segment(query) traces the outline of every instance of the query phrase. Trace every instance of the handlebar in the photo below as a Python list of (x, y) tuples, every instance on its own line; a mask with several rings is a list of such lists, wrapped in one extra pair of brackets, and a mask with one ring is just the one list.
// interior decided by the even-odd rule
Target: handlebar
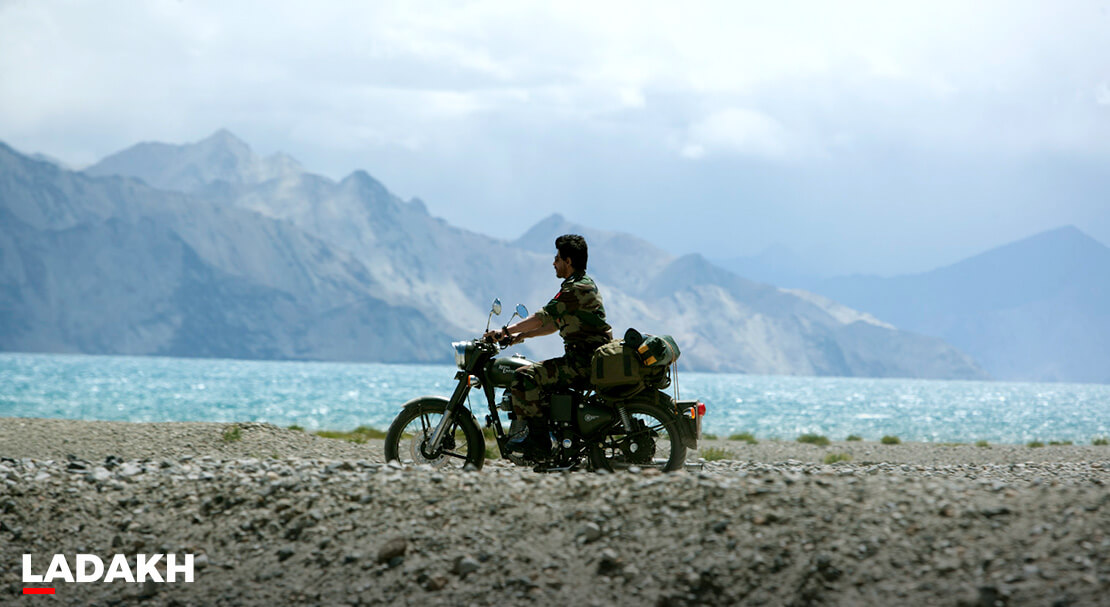
[(491, 337), (484, 337), (476, 341), (489, 345), (496, 345), (499, 350), (509, 347), (512, 343), (511, 339), (495, 339)]
[(484, 336), (482, 340), (486, 343), (496, 343), (500, 349), (506, 348), (512, 345), (514, 342), (513, 336), (509, 335), (507, 338), (496, 339), (488, 336)]
[(501, 349), (504, 349), (512, 345), (513, 341), (511, 337), (507, 338), (499, 339), (494, 339), (490, 338), (485, 340), (486, 343), (495, 344)]

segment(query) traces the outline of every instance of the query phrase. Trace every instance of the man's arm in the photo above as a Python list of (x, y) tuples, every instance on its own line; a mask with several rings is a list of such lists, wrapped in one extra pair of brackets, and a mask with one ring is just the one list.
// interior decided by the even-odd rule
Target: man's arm
[(513, 337), (512, 343), (517, 343), (528, 338), (552, 334), (556, 332), (557, 328), (554, 323), (545, 323), (545, 317), (533, 314), (519, 322), (507, 327), (503, 330), (494, 330), (486, 334), (487, 338), (499, 340), (509, 336)]
[[(534, 314), (528, 318), (512, 327), (508, 327), (508, 332), (513, 335), (513, 343), (518, 343), (529, 338), (549, 335), (557, 332), (558, 329), (554, 323), (544, 323), (542, 318), (537, 318)], [(524, 327), (525, 322), (534, 319), (539, 321), (535, 327)]]

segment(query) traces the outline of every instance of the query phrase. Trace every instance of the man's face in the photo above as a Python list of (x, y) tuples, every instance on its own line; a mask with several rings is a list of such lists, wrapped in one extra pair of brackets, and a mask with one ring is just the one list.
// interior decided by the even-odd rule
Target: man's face
[(573, 269), (569, 259), (565, 259), (561, 257), (556, 253), (553, 264), (557, 277), (564, 279), (570, 277), (573, 273)]

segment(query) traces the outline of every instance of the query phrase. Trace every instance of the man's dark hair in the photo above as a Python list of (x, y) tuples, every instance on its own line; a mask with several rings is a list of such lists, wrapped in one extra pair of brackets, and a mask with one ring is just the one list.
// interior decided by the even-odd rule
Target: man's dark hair
[(585, 271), (587, 266), (588, 258), (588, 249), (586, 241), (582, 236), (575, 234), (567, 234), (558, 237), (555, 241), (555, 245), (559, 256), (564, 259), (569, 259), (575, 271)]

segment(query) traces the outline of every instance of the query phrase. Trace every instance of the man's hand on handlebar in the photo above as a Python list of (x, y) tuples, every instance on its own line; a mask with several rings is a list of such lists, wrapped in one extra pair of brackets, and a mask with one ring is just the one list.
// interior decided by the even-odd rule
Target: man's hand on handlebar
[(487, 331), (482, 338), (489, 342), (498, 342), (502, 347), (506, 347), (518, 342), (522, 341), (522, 335), (520, 334), (513, 335), (505, 326), (502, 329)]

